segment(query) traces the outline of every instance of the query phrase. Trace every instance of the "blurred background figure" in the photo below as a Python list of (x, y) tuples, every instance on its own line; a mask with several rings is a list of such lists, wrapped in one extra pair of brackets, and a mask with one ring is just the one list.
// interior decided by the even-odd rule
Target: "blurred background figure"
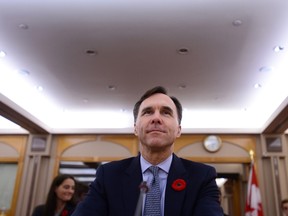
[(281, 206), (283, 213), (284, 216), (288, 216), (288, 198), (283, 200), (282, 199)]
[(78, 203), (82, 201), (85, 197), (88, 192), (89, 188), (90, 187), (86, 184), (81, 182), (77, 182), (76, 185), (75, 197), (76, 203)]
[(59, 175), (55, 177), (51, 185), (47, 198), (46, 203), (42, 205), (37, 206), (34, 210), (32, 216), (70, 216), (74, 210), (76, 206), (75, 197), (74, 198), (76, 182), (73, 176), (64, 174), (63, 175)]
[[(219, 201), (221, 205), (222, 206), (222, 192), (220, 187), (219, 189)], [(230, 216), (228, 214), (224, 213), (223, 212), (223, 216)], [(223, 208), (224, 207), (222, 207), (222, 208)]]

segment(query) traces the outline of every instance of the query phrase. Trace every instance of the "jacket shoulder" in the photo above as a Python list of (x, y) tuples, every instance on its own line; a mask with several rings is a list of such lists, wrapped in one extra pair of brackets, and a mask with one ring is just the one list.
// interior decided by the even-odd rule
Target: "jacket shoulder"
[(35, 207), (33, 211), (32, 216), (42, 216), (44, 212), (45, 205), (43, 204), (41, 205), (39, 205)]

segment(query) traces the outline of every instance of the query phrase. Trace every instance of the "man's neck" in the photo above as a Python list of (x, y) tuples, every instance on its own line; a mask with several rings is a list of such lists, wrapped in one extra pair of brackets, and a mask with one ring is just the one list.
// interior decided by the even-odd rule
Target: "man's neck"
[(156, 165), (159, 164), (167, 159), (173, 152), (171, 151), (160, 152), (142, 151), (141, 154), (145, 160), (152, 164), (152, 165)]

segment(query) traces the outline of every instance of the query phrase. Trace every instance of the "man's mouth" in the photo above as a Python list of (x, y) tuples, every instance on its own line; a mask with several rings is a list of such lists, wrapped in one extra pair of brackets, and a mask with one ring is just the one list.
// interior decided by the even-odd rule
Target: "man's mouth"
[(149, 133), (158, 132), (163, 133), (166, 131), (159, 129), (150, 129), (146, 131)]

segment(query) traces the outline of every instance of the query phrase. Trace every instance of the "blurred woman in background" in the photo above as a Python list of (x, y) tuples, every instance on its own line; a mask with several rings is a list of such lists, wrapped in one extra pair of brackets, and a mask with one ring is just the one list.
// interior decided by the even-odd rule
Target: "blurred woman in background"
[(56, 176), (52, 183), (47, 197), (46, 203), (42, 205), (37, 206), (34, 210), (32, 216), (70, 216), (74, 210), (76, 206), (76, 204), (74, 198), (76, 182), (73, 176), (64, 174), (63, 174)]

